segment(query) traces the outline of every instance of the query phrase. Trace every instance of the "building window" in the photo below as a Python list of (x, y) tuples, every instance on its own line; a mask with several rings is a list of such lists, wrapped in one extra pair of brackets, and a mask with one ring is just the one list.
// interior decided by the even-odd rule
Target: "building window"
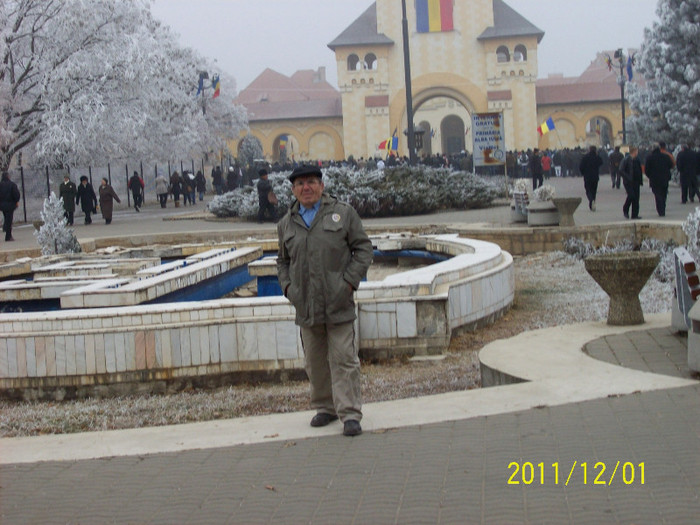
[(527, 50), (525, 46), (521, 44), (520, 44), (515, 47), (513, 57), (515, 62), (522, 62), (527, 61)]
[(510, 53), (507, 47), (505, 46), (499, 46), (496, 51), (497, 57), (497, 59), (499, 63), (505, 63), (510, 62)]
[(376, 70), (377, 68), (377, 56), (372, 53), (368, 53), (365, 57), (364, 63), (365, 65), (365, 69), (372, 70)]
[(356, 54), (352, 54), (348, 56), (347, 61), (347, 70), (350, 71), (355, 71), (359, 69), (360, 69), (360, 62), (359, 58)]

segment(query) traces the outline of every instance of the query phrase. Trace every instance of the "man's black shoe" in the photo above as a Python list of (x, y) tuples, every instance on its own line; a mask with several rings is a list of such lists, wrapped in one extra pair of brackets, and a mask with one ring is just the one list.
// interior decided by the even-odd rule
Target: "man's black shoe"
[(361, 434), (362, 430), (360, 424), (357, 420), (348, 420), (344, 422), (344, 426), (343, 435), (348, 436), (356, 436)]
[(310, 423), (311, 427), (322, 427), (327, 425), (333, 421), (337, 420), (339, 416), (326, 413), (317, 413), (312, 419)]
[(623, 214), (625, 218), (629, 218), (629, 216), (628, 212), (624, 212), (623, 210)]

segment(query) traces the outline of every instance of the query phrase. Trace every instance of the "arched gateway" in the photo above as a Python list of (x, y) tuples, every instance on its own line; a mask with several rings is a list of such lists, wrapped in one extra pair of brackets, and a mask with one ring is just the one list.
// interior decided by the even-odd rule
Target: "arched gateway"
[[(537, 47), (544, 33), (500, 0), (473, 0), (469, 2), (456, 2), (452, 0), (415, 0), (406, 2), (411, 60), (412, 86), (414, 112), (423, 112), (413, 120), (422, 133), (420, 142), (424, 153), (452, 153), (455, 148), (463, 147), (471, 151), (470, 116), (473, 112), (503, 111), (508, 149), (521, 149), (536, 146), (537, 111), (536, 105)], [(407, 126), (401, 3), (393, 0), (378, 0), (328, 45), (336, 54), (339, 87), (342, 97), (345, 156), (364, 157), (386, 153), (378, 150), (379, 144), (395, 133), (399, 138), (399, 155), (408, 154), (405, 133)], [(371, 67), (366, 66), (367, 57), (371, 57)], [(454, 135), (459, 128), (463, 137)]]

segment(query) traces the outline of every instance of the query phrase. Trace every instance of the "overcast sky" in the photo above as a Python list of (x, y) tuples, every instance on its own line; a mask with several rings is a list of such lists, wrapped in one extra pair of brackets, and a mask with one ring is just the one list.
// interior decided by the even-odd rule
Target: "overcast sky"
[[(315, 69), (325, 65), (329, 82), (337, 87), (337, 75), (334, 53), (326, 46), (371, 5), (372, 0), (154, 0), (153, 14), (180, 35), (182, 45), (197, 49), (201, 54), (214, 60), (221, 69), (236, 79), (238, 91), (242, 90), (267, 67), (288, 76), (301, 69)], [(621, 48), (639, 47), (643, 39), (643, 30), (657, 20), (655, 12), (658, 0), (506, 0), (507, 4), (546, 33), (539, 47), (539, 77), (545, 77), (550, 73), (562, 73), (568, 76), (579, 76), (599, 51)]]

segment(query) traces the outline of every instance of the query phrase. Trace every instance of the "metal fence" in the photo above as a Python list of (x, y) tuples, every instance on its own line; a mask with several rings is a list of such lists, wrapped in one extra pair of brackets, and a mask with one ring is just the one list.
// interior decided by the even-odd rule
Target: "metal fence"
[[(127, 163), (119, 165), (109, 164), (104, 167), (70, 168), (69, 172), (72, 180), (77, 185), (81, 176), (87, 176), (97, 195), (102, 177), (106, 178), (119, 196), (122, 203), (115, 203), (115, 210), (129, 208), (132, 204), (132, 197), (128, 187), (128, 180), (134, 171), (138, 172), (144, 181), (144, 203), (156, 203), (155, 179), (160, 173), (168, 179), (173, 170), (181, 173), (186, 170), (195, 173), (201, 169), (207, 180), (207, 193), (212, 191), (210, 174), (215, 165), (199, 158), (199, 160), (180, 161), (172, 163), (159, 163), (147, 165), (142, 162)], [(44, 201), (52, 192), (58, 195), (60, 185), (67, 170), (46, 168), (35, 169), (21, 166), (10, 171), (11, 179), (17, 183), (21, 193), (20, 207), (15, 213), (14, 218), (15, 222), (31, 222), (40, 219)]]

